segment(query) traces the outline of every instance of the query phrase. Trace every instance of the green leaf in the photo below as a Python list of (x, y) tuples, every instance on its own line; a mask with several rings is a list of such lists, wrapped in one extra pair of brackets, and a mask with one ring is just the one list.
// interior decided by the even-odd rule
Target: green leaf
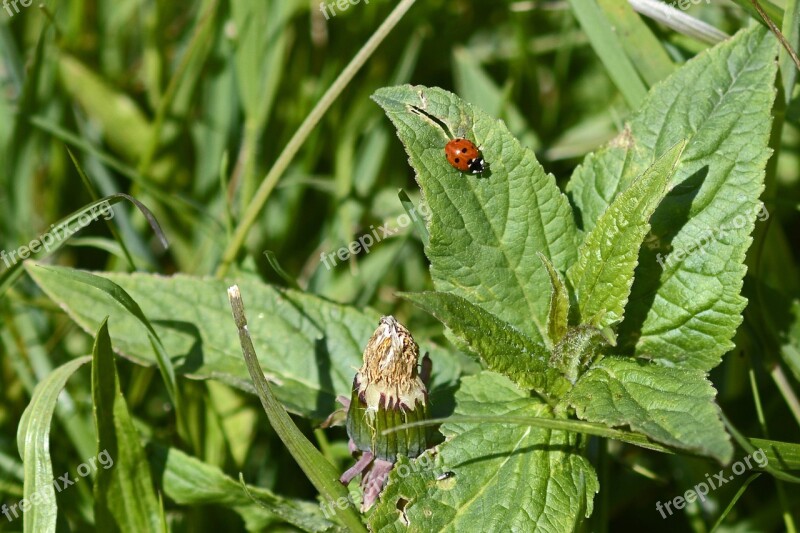
[[(67, 381), (77, 369), (90, 361), (92, 357), (86, 356), (71, 361), (57, 368), (36, 386), (30, 402), (22, 415), (17, 432), (17, 444), (24, 466), (24, 498), (29, 506), (24, 514), (24, 533), (47, 533), (56, 531), (57, 506), (53, 482), (54, 478), (50, 453), (50, 427), (58, 398)], [(70, 474), (69, 479), (74, 481), (74, 477)]]
[[(237, 282), (251, 303), (250, 331), (262, 365), (280, 401), (292, 412), (324, 420), (336, 407), (336, 395), (349, 395), (355, 368), (359, 367), (364, 346), (377, 325), (380, 315), (372, 310), (361, 310), (328, 302), (317, 297), (290, 290), (281, 290), (251, 279), (244, 279)], [(124, 289), (139, 305), (158, 335), (178, 374), (200, 379), (216, 379), (248, 392), (254, 391), (242, 357), (236, 330), (231, 322), (229, 306), (225, 295), (229, 281), (178, 275), (171, 277), (143, 274), (96, 273)], [(155, 357), (147, 338), (147, 330), (142, 323), (102, 291), (86, 289), (86, 285), (75, 282), (69, 274), (70, 269), (25, 263), (27, 271), (50, 298), (57, 303), (86, 331), (95, 331), (106, 315), (111, 317), (110, 333), (115, 350), (138, 364), (154, 364)], [(451, 353), (439, 347), (422, 344), (421, 349), (430, 353), (434, 366), (433, 388), (454, 382), (461, 371)]]
[(127, 405), (121, 391), (109, 333), (107, 320), (103, 320), (94, 342), (92, 366), (92, 391), (94, 416), (98, 440), (98, 458), (108, 457), (98, 465), (94, 488), (95, 526), (102, 531), (160, 531), (161, 507), (154, 491), (148, 462), (137, 431), (130, 416)]
[(678, 160), (686, 145), (682, 142), (677, 144), (658, 160), (608, 207), (580, 247), (578, 261), (568, 271), (568, 278), (572, 281), (580, 311), (581, 322), (601, 329), (621, 321), (632, 283), (640, 247), (650, 227), (648, 221), (667, 191), (667, 185), (675, 170)]
[[(429, 222), (430, 242), (426, 249), (436, 290), (462, 297), (508, 323), (538, 342), (546, 337), (549, 285), (548, 277), (536, 255), (537, 250), (545, 254), (559, 270), (565, 270), (575, 259), (576, 230), (569, 203), (558, 187), (553, 176), (546, 173), (537, 161), (532, 151), (523, 147), (509, 132), (504, 124), (446, 91), (418, 86), (402, 86), (379, 89), (373, 97), (383, 108), (395, 126), (408, 154), (431, 214)], [(452, 136), (466, 136), (480, 147), (490, 169), (481, 176), (465, 175), (449, 165), (445, 159), (444, 146)]]
[[(32, 259), (43, 259), (56, 252), (61, 246), (67, 242), (71, 235), (78, 232), (92, 220), (97, 220), (102, 215), (108, 222), (114, 215), (114, 211), (109, 207), (123, 200), (129, 201), (138, 208), (149, 224), (165, 249), (168, 247), (168, 242), (156, 219), (146, 206), (134, 198), (124, 193), (115, 193), (98, 200), (95, 200), (50, 226), (52, 230), (42, 235), (31, 243), (26, 256)], [(15, 255), (11, 255), (12, 264), (0, 274), (0, 295), (3, 295), (22, 273), (21, 269), (24, 262), (18, 261)], [(4, 261), (8, 267), (7, 258), (3, 257)], [(81, 173), (80, 167), (75, 166)], [(88, 223), (87, 218), (91, 219)]]
[(702, 371), (693, 369), (665, 368), (657, 364), (616, 357), (605, 357), (580, 378), (565, 400), (576, 409), (579, 418), (613, 427), (626, 425), (658, 442), (716, 458), (723, 462), (729, 461), (733, 453), (733, 447), (722, 423), (718, 406), (714, 402), (716, 392)]
[(203, 505), (214, 504), (233, 508), (247, 521), (249, 530), (260, 530), (277, 518), (306, 531), (325, 531), (335, 525), (325, 518), (319, 504), (279, 496), (264, 488), (248, 486), (250, 494), (259, 500), (256, 504), (242, 488), (239, 482), (229, 477), (216, 467), (208, 464), (177, 449), (153, 445), (149, 449), (151, 460), (155, 467), (161, 474), (161, 482), (165, 495), (180, 505)]
[[(508, 424), (464, 424), (449, 421), (440, 428), (448, 440), (437, 449), (434, 461), (428, 453), (412, 461), (402, 460), (395, 466), (379, 505), (369, 519), (373, 531), (574, 531), (591, 512), (598, 483), (593, 468), (577, 449), (578, 436), (572, 433)], [(494, 373), (485, 372), (464, 379), (456, 398), (456, 414), (482, 415), (553, 416), (546, 405), (532, 398), (506, 378)]]
[(421, 293), (404, 293), (400, 295), (433, 315), (452, 331), (458, 339), (460, 347), (475, 355), (486, 364), (489, 369), (505, 375), (525, 389), (532, 389), (546, 397), (557, 398), (569, 387), (555, 370), (548, 367), (549, 354), (543, 346), (483, 309), (456, 295), (436, 292), (423, 292)]
[(550, 279), (551, 289), (548, 318), (547, 324), (548, 328), (548, 337), (553, 346), (557, 345), (567, 332), (568, 326), (570, 306), (569, 293), (561, 276), (546, 257), (542, 254), (538, 254), (540, 259), (547, 270)]
[(588, 158), (572, 177), (569, 189), (584, 229), (590, 232), (611, 203), (642, 172), (683, 138), (689, 142), (671, 184), (672, 189), (651, 218), (653, 240), (643, 247), (619, 335), (619, 344), (634, 353), (685, 367), (707, 370), (719, 364), (721, 355), (732, 348), (731, 338), (739, 324), (746, 301), (739, 295), (745, 270), (743, 263), (763, 187), (764, 169), (770, 152), (767, 146), (771, 124), (770, 110), (774, 99), (776, 41), (764, 29), (753, 27), (693, 59), (664, 82), (656, 86), (627, 130), (607, 148)]

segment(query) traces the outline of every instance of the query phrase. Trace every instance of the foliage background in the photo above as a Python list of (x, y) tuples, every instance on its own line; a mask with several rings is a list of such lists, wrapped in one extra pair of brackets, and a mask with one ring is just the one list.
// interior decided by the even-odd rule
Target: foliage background
[[(47, 230), (51, 224), (93, 200), (68, 158), (65, 144), (75, 153), (99, 195), (128, 192), (151, 208), (171, 242), (170, 250), (163, 252), (139, 212), (117, 206), (114, 220), (139, 269), (169, 274), (213, 275), (232, 229), (261, 179), (320, 96), (391, 10), (393, 2), (374, 0), (354, 5), (326, 21), (315, 1), (149, 2), (134, 0), (79, 0), (67, 3), (45, 2), (46, 10), (32, 6), (11, 17), (0, 10), (0, 246), (11, 251)], [(415, 4), (317, 126), (281, 180), (250, 234), (240, 268), (274, 284), (286, 285), (262, 254), (271, 249), (284, 270), (306, 291), (340, 302), (393, 314), (421, 339), (446, 343), (439, 324), (396, 297), (394, 292), (432, 289), (421, 244), (411, 228), (331, 271), (320, 264), (320, 252), (330, 253), (403, 212), (397, 197), (398, 187), (419, 198), (412, 171), (387, 119), (368, 97), (381, 86), (410, 82), (449, 89), (506, 122), (513, 133), (536, 153), (543, 166), (563, 181), (584, 156), (616, 136), (632, 112), (575, 18), (574, 5), (561, 2), (430, 0)], [(733, 351), (711, 375), (723, 410), (745, 435), (766, 436), (756, 410), (750, 372), (759, 392), (769, 438), (798, 442), (798, 423), (789, 408), (797, 383), (800, 331), (794, 315), (773, 316), (797, 295), (798, 205), (800, 198), (800, 102), (797, 97), (777, 109), (780, 129), (764, 198), (771, 220), (758, 229), (749, 263), (762, 265), (746, 282), (746, 295), (761, 286), (766, 299), (751, 301)], [(21, 463), (14, 438), (35, 384), (61, 364), (91, 352), (92, 340), (23, 276), (0, 301), (0, 501), (17, 502), (22, 496)], [(236, 478), (240, 470), (249, 483), (289, 496), (313, 500), (315, 493), (271, 429), (255, 399), (218, 383), (180, 380), (188, 405), (197, 457)], [(705, 460), (662, 455), (612, 443), (609, 470), (602, 473), (596, 529), (646, 525), (654, 530), (706, 529), (698, 508), (662, 521), (654, 504), (680, 494), (719, 467)], [(149, 440), (174, 444), (177, 430), (158, 373), (118, 358), (121, 388), (139, 431)], [(55, 472), (64, 472), (86, 459), (80, 455), (91, 428), (91, 379), (86, 371), (71, 378), (54, 424), (51, 449)], [(128, 271), (114, 238), (102, 224), (94, 224), (52, 258), (56, 263), (91, 270)], [(764, 475), (753, 483), (730, 516), (733, 527), (749, 530), (781, 530), (783, 496), (774, 480)], [(244, 529), (244, 521), (224, 501), (188, 506), (166, 499), (167, 517), (175, 530)], [(736, 3), (694, 5), (688, 12), (730, 34), (753, 22)], [(59, 494), (60, 527), (79, 529), (91, 523), (91, 492), (82, 488)], [(648, 21), (663, 50), (677, 65), (709, 46)], [(295, 420), (343, 469), (349, 462), (342, 432), (317, 432), (308, 420)], [(739, 486), (730, 484), (713, 495), (722, 508)], [(789, 383), (782, 395), (776, 386), (776, 367)], [(0, 531), (21, 529), (0, 519)]]

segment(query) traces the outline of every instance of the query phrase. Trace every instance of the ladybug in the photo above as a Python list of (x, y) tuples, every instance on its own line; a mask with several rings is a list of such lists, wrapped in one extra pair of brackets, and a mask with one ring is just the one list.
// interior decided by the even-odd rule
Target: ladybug
[(479, 149), (470, 141), (464, 138), (457, 138), (449, 141), (445, 147), (445, 153), (448, 163), (453, 167), (464, 173), (479, 174), (485, 170), (486, 165)]

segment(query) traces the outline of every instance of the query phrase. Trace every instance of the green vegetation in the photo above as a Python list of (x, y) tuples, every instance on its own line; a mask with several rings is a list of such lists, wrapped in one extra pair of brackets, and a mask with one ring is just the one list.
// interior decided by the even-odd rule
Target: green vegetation
[[(680, 2), (647, 18), (635, 13), (647, 1), (573, 0), (564, 3), (458, 0), (341, 2), (206, 0), (193, 3), (78, 1), (37, 6), (8, 1), (0, 10), (0, 427), (0, 531), (545, 531), (690, 530), (796, 531), (800, 504), (800, 245), (800, 63), (799, 0), (719, 4)], [(405, 329), (388, 344), (376, 328), (382, 315), (396, 316), (420, 346), (402, 353), (430, 357), (426, 415), (403, 419), (403, 408), (379, 411), (396, 433), (361, 430), (383, 444), (429, 434), (427, 452), (398, 457), (377, 503), (362, 506), (364, 482), (342, 485), (337, 478), (354, 464), (337, 397), (355, 400), (353, 378), (374, 332), (369, 374), (373, 377), (409, 336)], [(488, 167), (482, 174), (463, 174), (445, 160), (444, 145), (456, 136), (477, 144)]]

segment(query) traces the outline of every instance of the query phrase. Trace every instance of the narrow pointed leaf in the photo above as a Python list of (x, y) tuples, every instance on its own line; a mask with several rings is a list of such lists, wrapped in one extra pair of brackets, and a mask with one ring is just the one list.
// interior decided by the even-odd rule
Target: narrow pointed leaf
[(271, 426), (307, 477), (318, 491), (321, 497), (329, 501), (337, 501), (343, 497), (348, 503), (343, 507), (337, 506), (334, 510), (341, 522), (354, 532), (366, 531), (354, 507), (347, 497), (348, 493), (345, 487), (339, 482), (339, 474), (331, 463), (312, 445), (295, 424), (287, 412), (278, 401), (265, 377), (257, 357), (249, 332), (241, 292), (236, 284), (228, 289), (228, 296), (233, 314), (233, 322), (238, 332), (243, 356), (256, 390)]
[[(83, 365), (89, 362), (92, 358), (87, 356), (69, 362), (56, 369), (37, 385), (30, 402), (24, 412), (17, 430), (17, 444), (24, 466), (24, 499), (32, 505), (24, 514), (24, 522), (23, 529), (25, 533), (48, 533), (56, 531), (57, 506), (53, 482), (54, 476), (50, 453), (50, 429), (58, 398), (68, 379)], [(75, 477), (72, 471), (70, 479)]]
[(94, 488), (95, 523), (98, 530), (131, 532), (144, 531), (160, 531), (161, 507), (154, 491), (149, 465), (137, 431), (130, 416), (126, 402), (120, 389), (107, 321), (103, 321), (97, 333), (93, 350), (92, 375), (92, 391), (95, 421), (98, 439), (98, 457), (105, 460), (98, 463)]
[(568, 386), (556, 371), (548, 367), (549, 354), (545, 347), (486, 311), (457, 296), (448, 293), (425, 292), (401, 294), (403, 297), (433, 315), (452, 331), (464, 349), (480, 358), (490, 370), (503, 374), (525, 389), (532, 389), (548, 397), (558, 398)]
[(640, 247), (650, 227), (648, 221), (667, 191), (667, 186), (686, 143), (680, 142), (668, 151), (625, 191), (619, 195), (603, 214), (580, 247), (578, 261), (567, 273), (574, 287), (582, 322), (599, 328), (603, 328), (621, 321), (632, 283)]
[(567, 333), (570, 307), (569, 294), (561, 275), (555, 269), (550, 261), (543, 254), (539, 254), (540, 259), (547, 270), (550, 279), (551, 291), (548, 318), (548, 335), (551, 345), (556, 345), (563, 337)]

